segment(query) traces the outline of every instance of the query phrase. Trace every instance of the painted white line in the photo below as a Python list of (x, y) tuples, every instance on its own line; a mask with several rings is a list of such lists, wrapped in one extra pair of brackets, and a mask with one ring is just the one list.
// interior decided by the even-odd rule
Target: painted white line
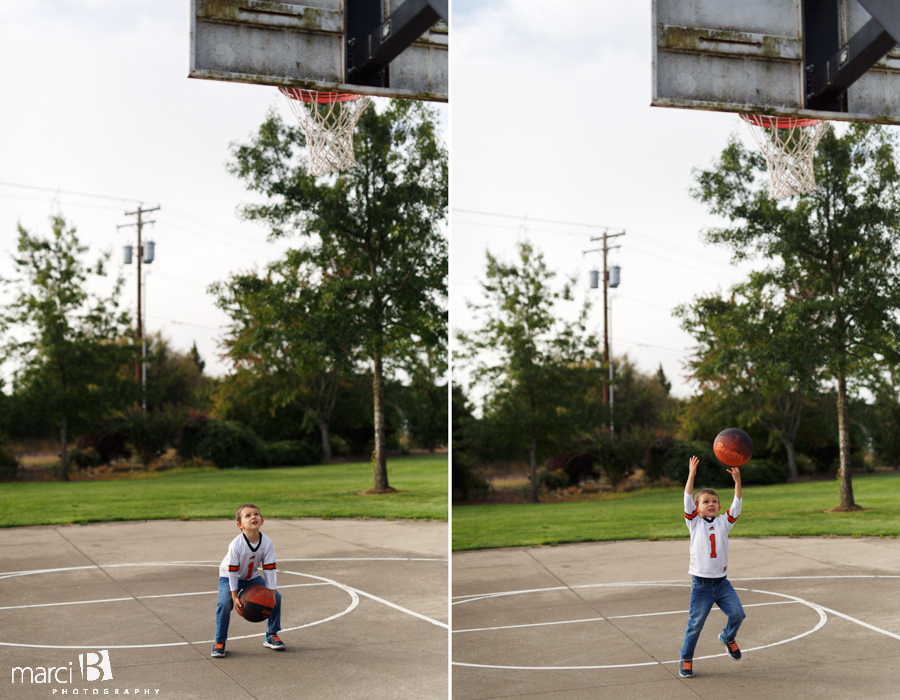
[(881, 629), (857, 619), (831, 609), (822, 607), (822, 609), (834, 615), (855, 623), (876, 632), (880, 633), (898, 640), (900, 640), (900, 635)]
[[(218, 595), (218, 590), (208, 591), (154, 595), (136, 596), (111, 599), (98, 599), (38, 604), (30, 604), (0, 607), (0, 611), (20, 609), (80, 605), (150, 599), (204, 595)], [(284, 586), (279, 586), (279, 591), (283, 588), (291, 588), (330, 585), (325, 583), (311, 583), (309, 584), (296, 584)]]
[[(149, 644), (113, 645), (102, 643), (93, 643), (87, 646), (83, 645), (68, 645), (28, 644), (5, 642), (0, 641), (0, 646), (13, 647), (53, 649), (73, 649), (96, 648), (122, 649), (133, 648), (153, 648), (213, 644), (213, 639), (195, 642), (182, 641), (180, 642)], [(343, 590), (348, 594), (351, 600), (348, 606), (342, 611), (328, 617), (301, 625), (280, 630), (281, 634), (321, 624), (338, 618), (349, 613), (359, 605), (359, 598), (354, 589), (327, 578), (289, 571), (282, 572), (315, 579)], [(172, 566), (172, 561), (155, 563), (116, 565), (114, 566)], [(264, 636), (266, 632), (247, 635), (230, 637), (229, 640), (245, 639)], [(135, 597), (116, 599), (126, 601), (134, 601)], [(78, 569), (99, 567), (74, 567)], [(33, 571), (28, 574), (42, 573), (39, 571)], [(188, 566), (191, 562), (179, 562)], [(201, 562), (200, 566), (209, 565)]]
[(445, 629), (449, 629), (449, 625), (410, 610), (371, 594), (358, 589), (354, 589), (358, 594), (410, 615), (428, 622), (434, 625), (441, 627)]
[[(537, 623), (480, 628), (457, 630), (453, 630), (453, 634), (502, 630), (568, 624), (603, 621), (607, 620), (622, 619), (682, 614), (688, 614), (690, 610), (682, 610), (678, 611), (672, 611), (603, 617)], [(778, 602), (750, 604), (743, 605), (744, 608), (792, 604), (796, 601), (776, 601)]]
[[(557, 671), (564, 670), (592, 670), (649, 666), (679, 663), (677, 659), (673, 661), (658, 661), (628, 664), (569, 666), (517, 666), (468, 663), (453, 661), (451, 665), (458, 666), (511, 670)], [(752, 592), (777, 596), (805, 605), (817, 612), (819, 619), (816, 625), (811, 629), (793, 637), (770, 644), (743, 650), (744, 653), (768, 648), (795, 641), (812, 634), (822, 628), (827, 621), (827, 616), (824, 609), (820, 606), (795, 596), (767, 591), (753, 590)], [(632, 583), (602, 584), (577, 586), (577, 588), (635, 586), (660, 586), (660, 582), (630, 582)], [(514, 595), (538, 592), (542, 590), (559, 590), (559, 587), (550, 589), (531, 589), (526, 591), (508, 592), (504, 595)], [(727, 656), (727, 652), (703, 657), (695, 657), (695, 660)], [(481, 599), (475, 598), (461, 602), (473, 602)], [(737, 588), (734, 590), (747, 591), (751, 589)], [(497, 597), (496, 593), (491, 597)]]
[[(604, 587), (619, 587), (630, 586), (634, 583), (612, 583), (586, 584), (568, 586), (551, 587), (540, 589), (529, 589), (518, 591), (509, 591), (486, 593), (470, 594), (453, 596), (454, 601), (465, 602), (469, 599), (475, 599), (479, 600), (487, 598), (522, 593)], [(819, 576), (777, 576), (765, 577), (729, 578), (730, 581), (770, 581), (793, 580), (842, 579), (898, 579), (900, 575), (823, 575)], [(685, 579), (677, 579), (675, 580), (663, 580), (642, 582), (641, 585), (677, 585), (690, 586), (690, 583), (685, 583)]]

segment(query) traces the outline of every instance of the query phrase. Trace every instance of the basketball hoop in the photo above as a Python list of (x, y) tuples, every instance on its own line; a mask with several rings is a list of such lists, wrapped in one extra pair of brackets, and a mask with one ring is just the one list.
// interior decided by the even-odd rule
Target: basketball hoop
[(766, 160), (770, 180), (768, 196), (772, 199), (782, 199), (798, 194), (805, 194), (816, 189), (813, 162), (816, 149), (821, 139), (830, 127), (829, 121), (804, 118), (775, 117), (741, 113), (740, 117), (747, 123)]
[(370, 102), (369, 96), (332, 92), (319, 92), (294, 88), (279, 87), (279, 91), (285, 96), (305, 136), (309, 153), (308, 171), (310, 175), (322, 175), (356, 166), (353, 144), (353, 134), (359, 118)]

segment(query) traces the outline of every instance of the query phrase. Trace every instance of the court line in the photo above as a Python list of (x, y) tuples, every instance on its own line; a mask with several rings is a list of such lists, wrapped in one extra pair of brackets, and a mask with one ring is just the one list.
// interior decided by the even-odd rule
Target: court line
[[(192, 596), (203, 595), (218, 595), (218, 590), (208, 591), (181, 593), (154, 595), (134, 596), (111, 599), (101, 599), (78, 601), (73, 601), (39, 604), (32, 604), (0, 607), (0, 611), (5, 610), (64, 606), (127, 601), (159, 598)], [(284, 586), (279, 586), (277, 589), (329, 585), (325, 583), (311, 583), (309, 584), (296, 584)]]
[[(478, 628), (459, 630), (453, 630), (453, 634), (523, 628), (601, 621), (619, 619), (626, 619), (644, 617), (681, 614), (688, 614), (690, 610), (682, 610), (680, 611), (670, 611), (654, 613), (602, 617), (573, 620), (558, 621), (482, 628)], [(778, 602), (751, 604), (743, 605), (743, 608), (779, 605), (794, 604), (795, 601), (779, 601)]]
[[(628, 664), (622, 664), (587, 666), (515, 666), (471, 663), (452, 661), (452, 666), (457, 666), (477, 668), (487, 668), (501, 670), (525, 670), (548, 671), (573, 670), (593, 670), (661, 665), (677, 663), (681, 660), (677, 659), (672, 661), (657, 661)], [(795, 641), (810, 635), (822, 628), (828, 619), (824, 608), (818, 605), (795, 596), (767, 591), (742, 588), (738, 588), (734, 590), (749, 591), (777, 596), (801, 603), (816, 611), (819, 617), (817, 624), (811, 629), (793, 637), (770, 644), (742, 650), (743, 653), (765, 649)], [(665, 585), (658, 582), (632, 582), (628, 583), (604, 584), (595, 584), (574, 586), (570, 588), (613, 587), (650, 585), (652, 586)], [(509, 592), (499, 595), (514, 595), (528, 593), (540, 592), (545, 589), (531, 589), (526, 591), (514, 592)], [(703, 657), (695, 657), (695, 660), (707, 659), (728, 656), (727, 652)], [(461, 602), (474, 602), (483, 598), (471, 598)], [(558, 586), (547, 590), (561, 590)], [(492, 597), (499, 597), (496, 593)]]

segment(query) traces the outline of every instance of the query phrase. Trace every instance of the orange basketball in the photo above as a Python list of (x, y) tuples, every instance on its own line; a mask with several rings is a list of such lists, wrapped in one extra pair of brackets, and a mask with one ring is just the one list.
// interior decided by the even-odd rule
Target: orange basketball
[(751, 460), (753, 449), (753, 444), (749, 435), (741, 429), (735, 428), (729, 428), (719, 433), (714, 440), (713, 449), (716, 456), (722, 463), (730, 467), (739, 467)]
[(268, 618), (273, 611), (276, 603), (275, 597), (272, 591), (261, 585), (251, 585), (240, 590), (238, 596), (243, 602), (243, 612), (242, 617), (251, 622), (260, 622)]

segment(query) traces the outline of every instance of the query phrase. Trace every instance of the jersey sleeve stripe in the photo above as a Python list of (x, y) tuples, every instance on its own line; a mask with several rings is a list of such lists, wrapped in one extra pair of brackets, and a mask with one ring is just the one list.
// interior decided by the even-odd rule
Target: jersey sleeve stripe
[(264, 570), (272, 570), (276, 569), (276, 564), (274, 563), (270, 563), (272, 564), (265, 564), (263, 567)]
[(689, 520), (692, 520), (696, 518), (698, 514), (698, 510), (696, 508), (691, 514), (685, 513), (685, 518)]
[(733, 517), (731, 515), (731, 510), (727, 511), (727, 518), (729, 522), (731, 524), (735, 523), (739, 516)]
[(237, 572), (241, 569), (240, 568), (239, 566), (233, 566), (229, 565), (228, 567), (228, 571), (231, 572)]

